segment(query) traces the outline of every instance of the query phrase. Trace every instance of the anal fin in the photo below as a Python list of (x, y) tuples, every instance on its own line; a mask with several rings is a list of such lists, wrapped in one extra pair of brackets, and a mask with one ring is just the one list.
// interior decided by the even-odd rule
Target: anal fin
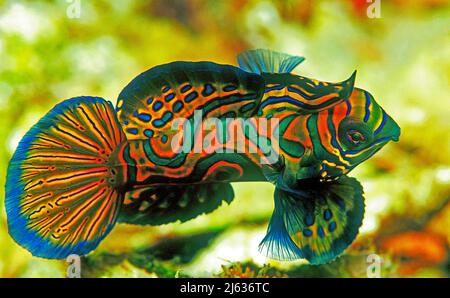
[(119, 222), (142, 225), (159, 225), (179, 221), (184, 222), (194, 218), (202, 214), (209, 213), (221, 206), (223, 201), (230, 203), (234, 197), (234, 193), (231, 184), (227, 183), (206, 183), (204, 184), (180, 185), (171, 185), (145, 188), (133, 190), (126, 193), (124, 203), (119, 218)]

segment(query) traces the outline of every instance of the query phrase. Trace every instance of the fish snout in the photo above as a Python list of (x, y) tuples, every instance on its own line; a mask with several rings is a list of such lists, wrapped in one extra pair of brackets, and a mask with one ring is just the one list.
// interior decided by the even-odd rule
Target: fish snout
[(384, 128), (382, 131), (382, 135), (383, 135), (388, 138), (389, 138), (393, 141), (398, 142), (400, 137), (401, 131), (401, 129), (399, 125), (398, 125), (389, 115)]
[(394, 132), (391, 138), (393, 141), (398, 142), (400, 137), (401, 131), (401, 129), (399, 125), (393, 120), (392, 121), (394, 124), (393, 132)]

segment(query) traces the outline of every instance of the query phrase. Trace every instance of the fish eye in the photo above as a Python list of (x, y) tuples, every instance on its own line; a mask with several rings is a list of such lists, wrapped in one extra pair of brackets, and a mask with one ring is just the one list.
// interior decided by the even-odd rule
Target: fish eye
[(352, 118), (345, 118), (339, 125), (338, 132), (338, 136), (344, 150), (361, 150), (365, 148), (369, 144), (373, 141), (374, 136), (371, 128), (367, 124), (363, 122), (358, 119)]
[(348, 131), (346, 135), (347, 136), (347, 140), (355, 145), (357, 145), (361, 144), (365, 142), (365, 138), (363, 134), (359, 131), (354, 129), (352, 129)]

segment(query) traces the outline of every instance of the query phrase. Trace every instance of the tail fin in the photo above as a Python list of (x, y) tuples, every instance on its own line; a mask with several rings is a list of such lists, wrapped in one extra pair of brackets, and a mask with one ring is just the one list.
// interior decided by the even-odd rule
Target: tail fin
[(28, 250), (35, 256), (53, 259), (60, 259), (72, 254), (84, 255), (93, 250), (110, 231), (116, 221), (123, 196), (117, 189), (118, 169), (110, 156), (116, 146), (126, 138), (119, 124), (111, 103), (100, 98), (88, 97), (78, 97), (64, 101), (56, 106), (34, 125), (22, 139), (9, 164), (6, 185), (6, 204), (9, 232), (16, 242)]

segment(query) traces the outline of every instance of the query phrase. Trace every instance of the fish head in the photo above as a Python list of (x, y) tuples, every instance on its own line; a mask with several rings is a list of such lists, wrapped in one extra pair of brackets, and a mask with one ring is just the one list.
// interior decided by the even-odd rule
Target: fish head
[(398, 141), (400, 136), (400, 126), (385, 111), (375, 100), (373, 96), (368, 92), (362, 89), (354, 88), (349, 98), (335, 106), (327, 110), (319, 112), (317, 119), (317, 134), (316, 138), (320, 140), (321, 148), (315, 152), (316, 155), (321, 162), (320, 169), (320, 176), (325, 179), (334, 179), (339, 176), (347, 173), (358, 165), (372, 156), (391, 141)]

